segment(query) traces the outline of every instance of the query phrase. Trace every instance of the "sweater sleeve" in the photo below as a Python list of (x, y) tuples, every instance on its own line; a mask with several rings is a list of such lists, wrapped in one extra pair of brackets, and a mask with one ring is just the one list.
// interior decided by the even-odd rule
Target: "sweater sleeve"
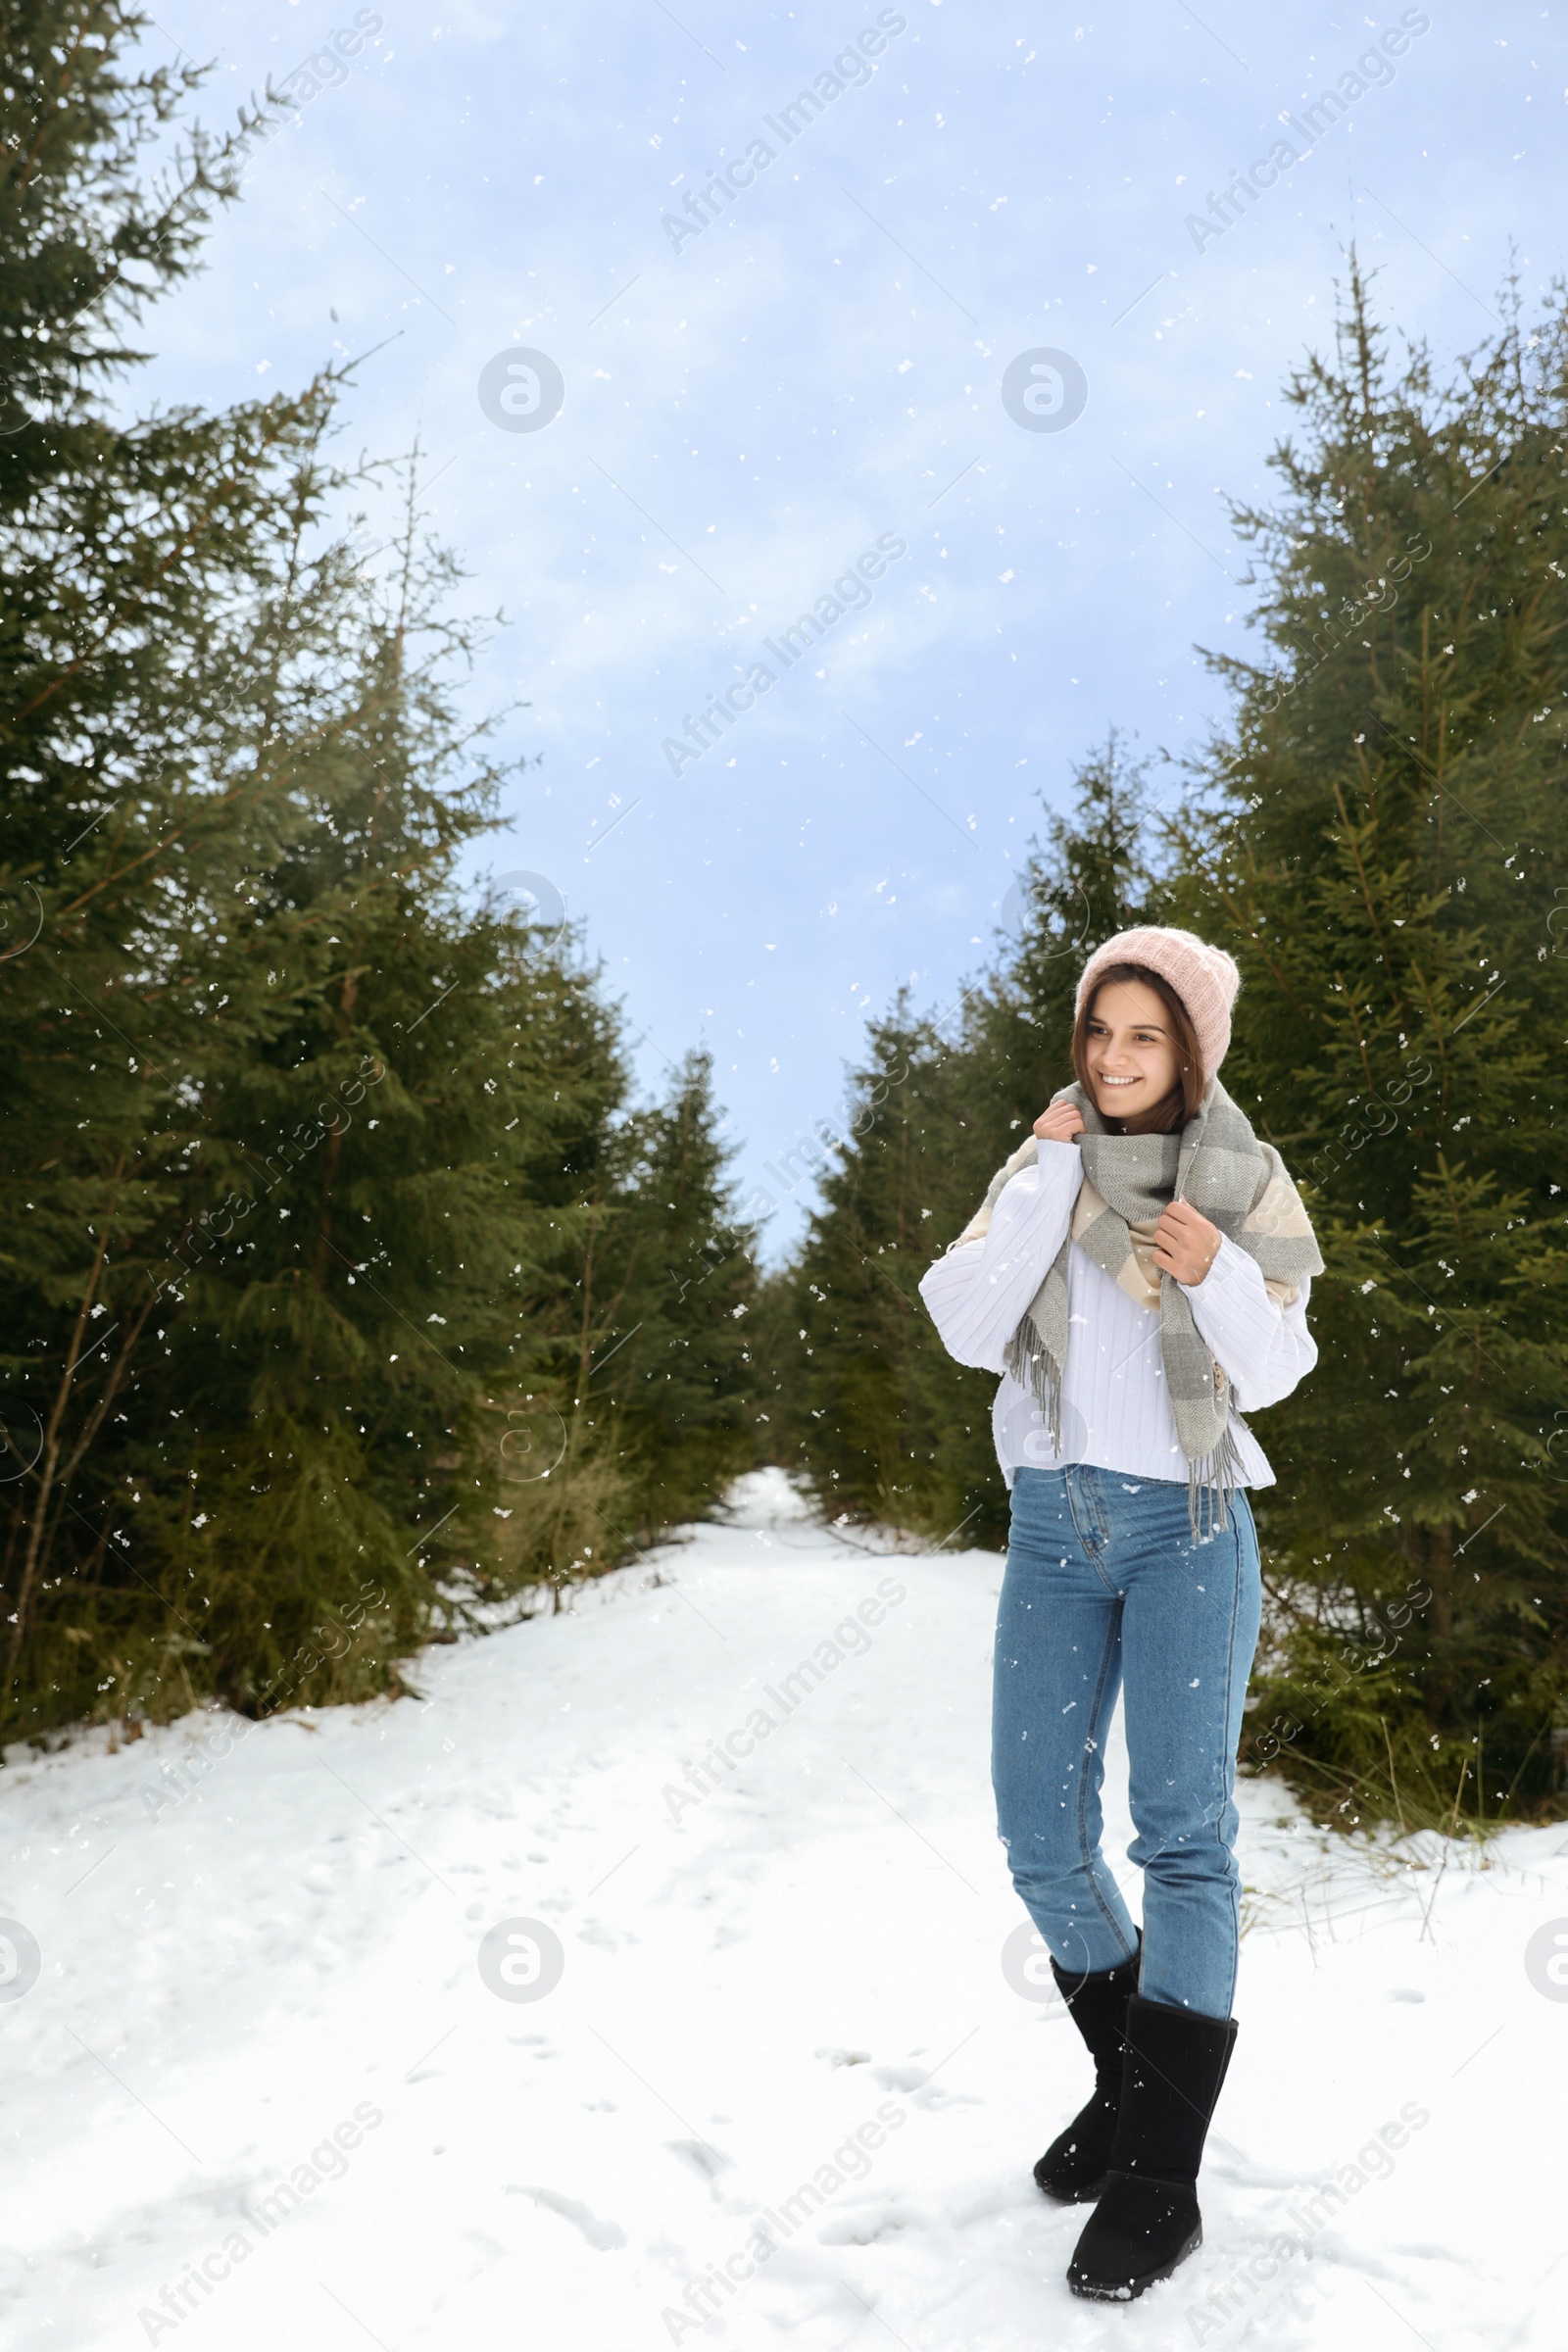
[(1236, 1404), (1241, 1411), (1258, 1410), (1283, 1400), (1315, 1365), (1318, 1351), (1305, 1322), (1310, 1283), (1303, 1280), (1296, 1303), (1284, 1308), (1269, 1297), (1258, 1261), (1226, 1237), (1203, 1282), (1189, 1289), (1187, 1295), (1199, 1332), (1232, 1383)]
[(920, 1293), (947, 1348), (958, 1362), (999, 1373), (1005, 1369), (1004, 1350), (1066, 1237), (1072, 1208), (1082, 1182), (1082, 1159), (1076, 1144), (1041, 1143), (1037, 1164), (1023, 1167), (1004, 1187), (996, 1203), (989, 1233), (983, 1238), (956, 1246), (932, 1265), (919, 1284)]

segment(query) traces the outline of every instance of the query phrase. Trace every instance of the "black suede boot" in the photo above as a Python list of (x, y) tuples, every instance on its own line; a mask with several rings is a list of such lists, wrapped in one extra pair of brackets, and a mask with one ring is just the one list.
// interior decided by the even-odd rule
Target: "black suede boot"
[(1203, 2143), (1236, 2039), (1237, 2021), (1216, 2019), (1132, 1996), (1125, 2033), (1127, 2048), (1117, 2126), (1105, 2189), (1079, 2241), (1067, 2276), (1073, 2293), (1093, 2299), (1128, 2301), (1170, 2273), (1201, 2243), (1201, 2223), (1196, 2189)]
[(1034, 2179), (1045, 2195), (1066, 2203), (1093, 2201), (1102, 2190), (1115, 2135), (1124, 2059), (1123, 2034), (1129, 2002), (1137, 1988), (1141, 1942), (1139, 1951), (1109, 1970), (1086, 1975), (1070, 1975), (1052, 1961), (1053, 1976), (1096, 2066), (1096, 2088), (1089, 2101), (1034, 2166)]

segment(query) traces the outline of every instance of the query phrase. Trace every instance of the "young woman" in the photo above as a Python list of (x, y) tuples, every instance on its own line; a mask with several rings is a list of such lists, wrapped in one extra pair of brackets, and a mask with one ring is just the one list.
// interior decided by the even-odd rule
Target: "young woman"
[[(1147, 926), (1115, 936), (1091, 956), (1078, 985), (1070, 1084), (993, 1181), (977, 1216), (920, 1285), (948, 1349), (958, 1361), (1004, 1373), (993, 1415), (999, 1460), (1011, 1491), (1011, 1530), (995, 1651), (993, 1780), (1012, 1879), (1051, 1953), (1054, 1980), (1096, 2064), (1096, 2093), (1034, 2169), (1044, 2193), (1064, 2202), (1097, 2202), (1067, 2275), (1077, 2294), (1125, 2301), (1168, 2274), (1202, 2241), (1196, 2184), (1204, 2138), (1233, 2046), (1240, 1910), (1233, 1778), (1247, 1684), (1259, 1627), (1259, 1556), (1247, 1491), (1273, 1476), (1239, 1409), (1278, 1403), (1317, 1360), (1305, 1321), (1310, 1279), (1322, 1266), (1308, 1218), (1280, 1158), (1218, 1083), (1240, 973), (1232, 957), (1184, 931)], [(1118, 1690), (1123, 1694), (1135, 1862), (1144, 1872), (1142, 1936), (1101, 1850), (1102, 1752)]]

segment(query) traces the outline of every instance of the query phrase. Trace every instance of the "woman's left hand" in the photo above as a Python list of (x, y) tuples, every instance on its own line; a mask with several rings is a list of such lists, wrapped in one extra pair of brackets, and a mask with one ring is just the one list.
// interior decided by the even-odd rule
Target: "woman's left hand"
[(1173, 1200), (1163, 1213), (1154, 1230), (1153, 1249), (1154, 1262), (1187, 1288), (1202, 1284), (1218, 1252), (1223, 1237), (1219, 1229), (1184, 1200)]

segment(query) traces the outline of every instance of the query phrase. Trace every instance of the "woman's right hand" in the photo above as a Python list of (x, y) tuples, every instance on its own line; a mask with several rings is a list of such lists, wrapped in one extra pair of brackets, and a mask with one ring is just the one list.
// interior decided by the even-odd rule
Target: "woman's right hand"
[(1034, 1123), (1033, 1132), (1039, 1140), (1069, 1144), (1085, 1131), (1085, 1123), (1077, 1106), (1068, 1101), (1059, 1101), (1052, 1104)]

